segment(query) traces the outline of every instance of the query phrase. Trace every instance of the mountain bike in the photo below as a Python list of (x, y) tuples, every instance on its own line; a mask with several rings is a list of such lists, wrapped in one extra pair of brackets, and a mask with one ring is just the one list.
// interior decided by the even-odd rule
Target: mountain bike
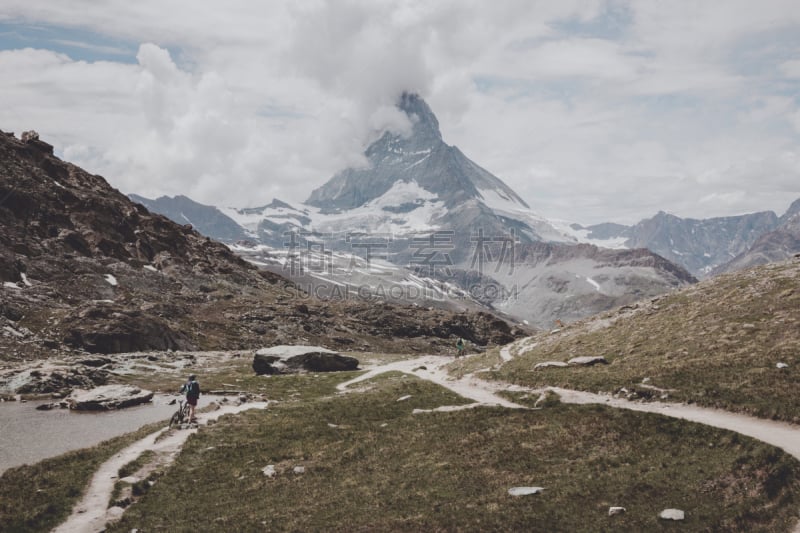
[(182, 399), (178, 401), (178, 409), (172, 416), (169, 423), (170, 428), (174, 427), (189, 421), (189, 403)]

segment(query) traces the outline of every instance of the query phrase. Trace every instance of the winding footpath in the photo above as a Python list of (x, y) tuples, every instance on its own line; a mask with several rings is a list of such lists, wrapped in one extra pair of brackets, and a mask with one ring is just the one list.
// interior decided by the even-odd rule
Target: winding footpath
[[(82, 499), (77, 503), (68, 519), (52, 531), (56, 533), (92, 533), (103, 531), (107, 523), (121, 515), (119, 508), (107, 508), (121, 468), (137, 458), (144, 452), (150, 450), (170, 459), (166, 464), (175, 459), (189, 436), (197, 432), (197, 429), (175, 430), (170, 433), (169, 428), (164, 428), (132, 444), (101, 465), (94, 475)], [(234, 406), (226, 406), (211, 412), (197, 413), (198, 424), (203, 425), (224, 415), (251, 409), (266, 408), (267, 402), (255, 402)]]
[[(407, 360), (366, 367), (368, 372), (337, 386), (340, 393), (351, 393), (359, 390), (355, 386), (380, 374), (393, 371), (404, 372), (432, 382), (448, 389), (463, 397), (473, 400), (472, 404), (456, 406), (441, 406), (436, 411), (447, 411), (484, 406), (497, 406), (516, 409), (528, 408), (501, 397), (499, 391), (521, 391), (541, 394), (549, 390), (559, 395), (562, 402), (576, 404), (602, 404), (610, 407), (659, 414), (736, 432), (775, 446), (800, 460), (800, 427), (781, 422), (777, 422), (719, 410), (678, 403), (640, 402), (585, 392), (551, 387), (536, 389), (483, 380), (470, 373), (460, 377), (450, 376), (446, 367), (454, 362), (451, 357), (430, 355)], [(91, 533), (102, 531), (108, 521), (118, 517), (120, 510), (106, 509), (120, 468), (134, 460), (148, 449), (175, 458), (190, 435), (198, 430), (179, 430), (159, 439), (168, 430), (164, 429), (154, 433), (126, 448), (101, 466), (94, 476), (86, 493), (66, 522), (53, 531), (57, 533)], [(215, 412), (198, 414), (199, 424), (205, 424), (221, 415), (257, 408), (266, 408), (267, 403), (261, 402), (221, 408)], [(513, 344), (502, 348), (500, 355), (503, 362), (511, 361)], [(800, 533), (799, 522), (791, 533)], [(523, 339), (518, 346), (524, 346), (528, 339)]]
[[(800, 460), (800, 427), (786, 423), (763, 419), (721, 410), (676, 403), (650, 402), (638, 402), (599, 394), (553, 387), (538, 389), (522, 387), (505, 383), (481, 380), (471, 373), (457, 379), (448, 374), (445, 367), (453, 362), (452, 358), (444, 356), (428, 356), (377, 366), (363, 375), (340, 385), (338, 390), (345, 392), (351, 386), (385, 372), (394, 371), (406, 372), (444, 387), (464, 397), (474, 400), (474, 405), (442, 407), (435, 410), (452, 410), (475, 407), (483, 405), (513, 408), (526, 408), (496, 395), (500, 391), (521, 391), (541, 394), (547, 391), (555, 392), (563, 403), (582, 404), (602, 404), (614, 408), (653, 413), (694, 422), (739, 433), (777, 447)], [(503, 362), (510, 361), (513, 357), (511, 350), (513, 345), (502, 348), (500, 355)], [(800, 533), (800, 523), (797, 523), (791, 533)]]

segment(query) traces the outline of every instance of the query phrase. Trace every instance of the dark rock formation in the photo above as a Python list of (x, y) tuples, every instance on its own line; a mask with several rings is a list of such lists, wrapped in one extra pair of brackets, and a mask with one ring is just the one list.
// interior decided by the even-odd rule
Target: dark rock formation
[(323, 372), (352, 371), (358, 368), (359, 362), (356, 358), (345, 356), (324, 348), (311, 346), (278, 346), (260, 350), (255, 354), (252, 367), (258, 375), (300, 372)]

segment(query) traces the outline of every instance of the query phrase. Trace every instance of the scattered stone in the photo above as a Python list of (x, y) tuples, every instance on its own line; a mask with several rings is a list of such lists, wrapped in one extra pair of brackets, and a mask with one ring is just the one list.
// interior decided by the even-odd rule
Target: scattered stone
[(668, 520), (679, 521), (684, 520), (685, 514), (683, 510), (675, 509), (665, 509), (659, 514), (659, 518), (664, 520)]
[(78, 363), (86, 366), (93, 367), (101, 367), (107, 364), (115, 362), (111, 359), (106, 357), (97, 357), (95, 358), (89, 358), (78, 361)]
[(581, 356), (570, 359), (568, 362), (569, 365), (584, 366), (592, 366), (596, 364), (608, 364), (608, 361), (602, 356)]
[(334, 351), (319, 347), (309, 346), (296, 346), (283, 345), (259, 350), (255, 354), (252, 366), (257, 375), (265, 375), (302, 372), (322, 372), (349, 371), (358, 369), (359, 362), (356, 358), (344, 356)]
[(120, 506), (115, 505), (111, 507), (106, 511), (106, 519), (111, 522), (117, 521), (124, 515), (125, 509)]
[(273, 478), (276, 474), (276, 471), (274, 465), (267, 465), (266, 467), (262, 469), (263, 474), (267, 477)]
[(641, 383), (644, 384), (650, 383), (651, 379), (650, 377), (646, 377), (644, 378), (643, 378)]
[(788, 367), (789, 365), (785, 363), (781, 362), (779, 362), (776, 364), (776, 368), (781, 369), (789, 368)]
[(512, 496), (522, 496), (536, 494), (540, 493), (545, 489), (541, 487), (513, 487), (508, 490), (508, 494)]
[(558, 361), (549, 361), (545, 362), (538, 363), (534, 366), (534, 370), (545, 368), (554, 367), (565, 367), (569, 366), (567, 363)]
[(401, 397), (396, 400), (398, 402), (404, 401), (409, 399), (413, 396), (409, 395), (406, 395)]
[(149, 402), (153, 399), (154, 392), (127, 385), (106, 385), (88, 391), (78, 390), (74, 391), (66, 400), (71, 410), (104, 410), (119, 409)]
[(305, 467), (303, 466), (297, 466), (293, 468), (293, 472), (296, 474), (301, 474), (305, 473)]
[(608, 512), (608, 516), (613, 516), (625, 513), (627, 509), (623, 507), (613, 506), (609, 508)]

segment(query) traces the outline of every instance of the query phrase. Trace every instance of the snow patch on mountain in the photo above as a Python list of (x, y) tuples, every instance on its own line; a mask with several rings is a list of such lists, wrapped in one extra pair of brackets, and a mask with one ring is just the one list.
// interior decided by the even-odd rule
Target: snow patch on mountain
[(578, 243), (590, 244), (604, 248), (621, 250), (630, 248), (626, 244), (628, 236), (622, 236), (605, 239), (594, 238), (590, 237), (591, 230), (583, 227), (576, 229), (573, 222), (557, 219), (546, 219), (549, 224), (557, 229), (562, 234), (566, 236), (572, 241)]
[(382, 195), (359, 207), (336, 213), (323, 213), (316, 209), (312, 216), (312, 225), (315, 231), (326, 233), (336, 233), (346, 231), (360, 231), (397, 235), (409, 235), (435, 231), (440, 228), (434, 221), (445, 211), (444, 202), (440, 201), (437, 195), (423, 188), (415, 180), (407, 181), (398, 181)]

